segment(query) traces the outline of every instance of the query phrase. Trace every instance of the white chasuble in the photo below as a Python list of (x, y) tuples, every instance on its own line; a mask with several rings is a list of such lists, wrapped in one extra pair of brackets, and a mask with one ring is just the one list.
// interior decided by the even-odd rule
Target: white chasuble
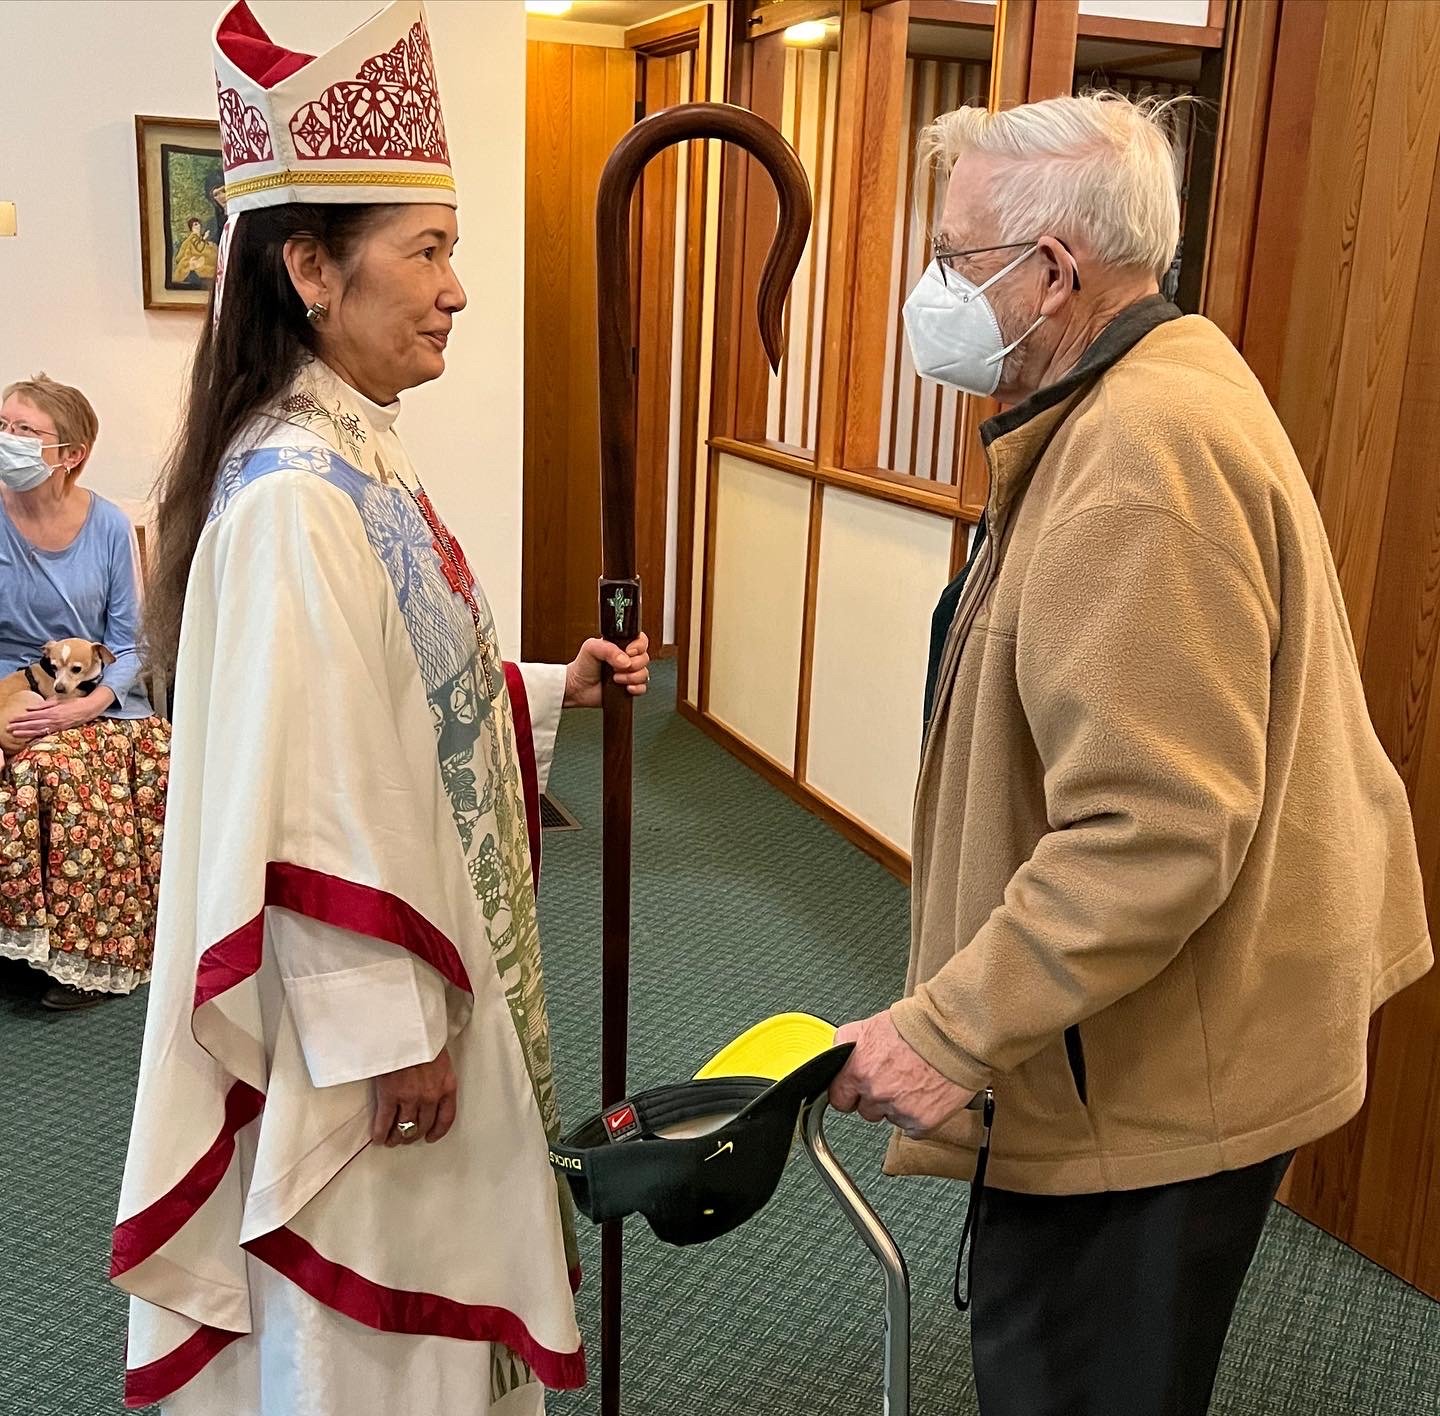
[[(543, 1409), (543, 1389), (581, 1386), (585, 1364), (571, 1298), (575, 1259), (566, 1203), (547, 1162), (547, 1139), (558, 1127), (536, 924), (531, 841), (538, 785), (524, 750), (549, 758), (564, 670), (506, 672), (488, 608), (457, 547), (421, 496), (392, 426), (397, 409), (374, 406), (312, 362), (273, 416), (258, 421), (226, 460), (191, 572), (175, 688), (176, 719), (155, 963), (134, 1121), (113, 1246), (112, 1279), (132, 1296), (125, 1399), (182, 1416), (362, 1416), (365, 1412), (525, 1416)], [(443, 1142), (388, 1148), (369, 1144), (374, 1076), (433, 1059), (446, 1045), (459, 1079), (457, 1122)]]

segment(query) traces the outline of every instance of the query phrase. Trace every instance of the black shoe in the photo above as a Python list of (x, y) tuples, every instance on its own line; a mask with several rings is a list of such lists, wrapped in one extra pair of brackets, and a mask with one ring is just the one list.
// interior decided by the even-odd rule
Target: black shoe
[(94, 1007), (116, 995), (105, 992), (84, 990), (61, 983), (52, 983), (40, 997), (40, 1006), (53, 1011), (79, 1011)]
[(51, 982), (44, 973), (24, 962), (6, 957), (0, 957), (0, 996), (31, 1002), (37, 1002), (41, 993)]

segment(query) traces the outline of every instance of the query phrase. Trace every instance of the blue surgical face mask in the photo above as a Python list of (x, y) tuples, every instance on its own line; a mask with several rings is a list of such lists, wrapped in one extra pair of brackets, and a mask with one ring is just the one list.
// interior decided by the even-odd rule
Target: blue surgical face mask
[(0, 484), (18, 492), (30, 491), (42, 484), (57, 470), (44, 461), (42, 454), (46, 447), (60, 447), (66, 444), (43, 445), (38, 438), (22, 437), (8, 431), (0, 433)]
[(995, 312), (985, 292), (1034, 254), (1038, 247), (1032, 244), (979, 287), (954, 270), (942, 272), (937, 262), (931, 262), (905, 302), (903, 313), (915, 370), (922, 376), (975, 395), (988, 396), (997, 388), (1005, 358), (1045, 320), (1042, 314), (1016, 339), (1006, 344)]

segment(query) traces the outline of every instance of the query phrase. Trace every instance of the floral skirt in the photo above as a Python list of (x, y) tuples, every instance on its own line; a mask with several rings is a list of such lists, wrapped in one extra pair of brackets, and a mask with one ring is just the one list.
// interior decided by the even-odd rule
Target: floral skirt
[(127, 994), (149, 978), (153, 950), (169, 757), (169, 724), (153, 717), (136, 721), (104, 719), (45, 738), (0, 768), (0, 955), (23, 960), (59, 981), (91, 991)]

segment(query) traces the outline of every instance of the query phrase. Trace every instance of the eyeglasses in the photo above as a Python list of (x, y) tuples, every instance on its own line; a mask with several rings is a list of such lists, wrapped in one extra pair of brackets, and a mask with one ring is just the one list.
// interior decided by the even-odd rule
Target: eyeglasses
[[(932, 259), (940, 271), (942, 281), (948, 288), (951, 283), (949, 275), (957, 276), (960, 281), (967, 280), (963, 272), (954, 264), (958, 260), (989, 253), (1030, 248), (1037, 244), (1033, 241), (1016, 242), (959, 250), (951, 248), (935, 239), (931, 244)], [(1073, 288), (1078, 291), (1081, 287), (1077, 266), (1072, 272)], [(1069, 247), (1063, 240), (1060, 245), (1073, 257)]]
[[(11, 422), (0, 416), (0, 433), (8, 433), (21, 438), (37, 438), (43, 443), (45, 438), (49, 437), (58, 439), (59, 435), (57, 430), (36, 428), (22, 421)], [(63, 446), (68, 445), (59, 441), (47, 446)]]

